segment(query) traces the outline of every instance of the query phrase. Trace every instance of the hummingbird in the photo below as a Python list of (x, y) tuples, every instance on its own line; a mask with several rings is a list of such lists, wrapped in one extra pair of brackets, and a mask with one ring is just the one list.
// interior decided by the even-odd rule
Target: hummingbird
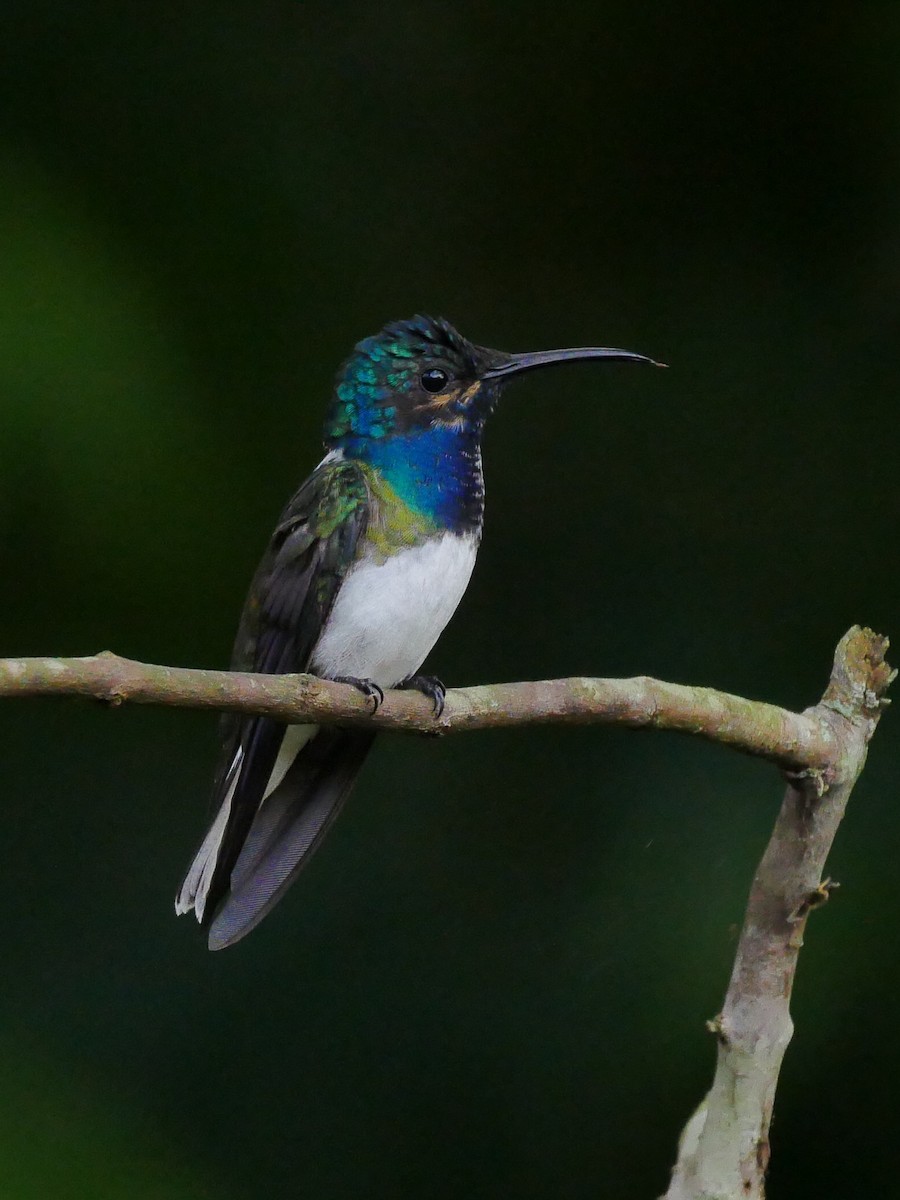
[[(431, 699), (436, 716), (443, 711), (445, 688), (437, 678), (418, 672), (456, 609), (469, 583), (482, 533), (484, 502), (481, 444), (485, 423), (507, 381), (529, 371), (580, 360), (655, 362), (645, 356), (606, 346), (510, 354), (472, 344), (445, 320), (419, 316), (393, 323), (357, 344), (338, 372), (324, 427), (325, 456), (285, 507), (250, 587), (236, 637), (231, 669), (274, 674), (304, 672), (353, 685), (369, 697), (375, 712), (388, 688), (417, 688)], [(212, 803), (217, 814), (178, 891), (176, 913), (195, 912), (213, 951), (233, 944), (250, 932), (280, 899), (321, 842), (344, 803), (373, 742), (374, 731), (284, 723), (268, 717), (228, 715), (223, 720), (223, 743)]]

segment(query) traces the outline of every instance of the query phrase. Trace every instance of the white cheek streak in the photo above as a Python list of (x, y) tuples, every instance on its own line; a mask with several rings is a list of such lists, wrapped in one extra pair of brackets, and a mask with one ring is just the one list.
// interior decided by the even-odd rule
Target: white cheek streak
[(476, 535), (446, 533), (419, 546), (401, 551), (381, 563), (366, 557), (347, 575), (312, 657), (312, 670), (325, 675), (346, 675), (372, 679), (383, 687), (390, 687), (418, 670), (456, 609), (469, 583), (479, 543)]

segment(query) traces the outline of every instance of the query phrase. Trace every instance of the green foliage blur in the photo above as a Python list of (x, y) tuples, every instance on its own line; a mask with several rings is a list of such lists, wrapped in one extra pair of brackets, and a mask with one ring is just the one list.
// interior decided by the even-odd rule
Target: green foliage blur
[[(897, 476), (900, 279), (900, 109), (896, 5), (663, 4), (342, 3), (5, 0), (0, 22), (0, 654), (118, 652), (153, 661), (223, 667), (245, 588), (281, 504), (319, 456), (319, 426), (335, 368), (356, 339), (417, 310), (445, 315), (477, 342), (517, 350), (599, 341), (665, 359), (669, 372), (585, 366), (537, 376), (511, 389), (487, 432), (487, 532), (472, 587), (430, 664), (450, 684), (570, 675), (656, 673), (801, 707), (819, 698), (838, 636), (857, 620), (900, 637)], [(249, 940), (218, 956), (172, 907), (176, 886), (202, 832), (216, 747), (215, 719), (195, 713), (37, 701), (2, 705), (0, 1200), (472, 1198), (633, 1200), (663, 1191), (678, 1132), (709, 1080), (714, 1051), (703, 1024), (721, 1002), (746, 891), (782, 790), (772, 769), (687, 740), (604, 729), (532, 730), (431, 741), (384, 737), (342, 819), (287, 899)], [(772, 1197), (895, 1194), (900, 1051), (895, 875), (900, 832), (897, 723), (887, 714), (829, 868), (843, 888), (808, 929), (773, 1137)]]

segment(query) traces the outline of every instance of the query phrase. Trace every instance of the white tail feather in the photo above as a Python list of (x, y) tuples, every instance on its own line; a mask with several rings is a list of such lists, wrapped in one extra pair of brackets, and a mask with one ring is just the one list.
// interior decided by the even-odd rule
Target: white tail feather
[[(183, 915), (193, 909), (198, 922), (202, 922), (208, 895), (230, 813), (232, 801), (238, 783), (243, 762), (243, 750), (239, 747), (228, 773), (228, 788), (221, 807), (187, 873), (175, 903), (176, 914)], [(319, 732), (316, 725), (295, 725), (287, 727), (263, 797), (263, 802), (279, 785), (299, 752)]]
[(292, 725), (287, 728), (281, 742), (277, 758), (267, 784), (263, 797), (263, 802), (279, 786), (300, 750), (307, 744), (318, 731), (318, 726), (312, 725)]
[(189, 869), (176, 899), (175, 908), (177, 915), (182, 915), (194, 909), (198, 922), (202, 921), (208, 892), (231, 807), (231, 803), (237, 784), (243, 759), (243, 750), (238, 748), (228, 773), (229, 783), (227, 792), (219, 811)]

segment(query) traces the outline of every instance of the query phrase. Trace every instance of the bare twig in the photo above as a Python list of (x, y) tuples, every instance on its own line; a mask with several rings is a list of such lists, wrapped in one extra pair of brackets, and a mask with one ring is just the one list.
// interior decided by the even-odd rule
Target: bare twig
[(754, 878), (723, 1010), (709, 1025), (719, 1044), (713, 1086), (684, 1129), (672, 1180), (664, 1200), (762, 1200), (769, 1153), (769, 1130), (780, 1064), (794, 1030), (788, 1006), (808, 913), (826, 901), (833, 884), (821, 875), (853, 786), (865, 762), (868, 744), (886, 702), (884, 695), (894, 675), (884, 660), (888, 640), (854, 626), (839, 644), (829, 685), (821, 702), (804, 715), (832, 732), (835, 752), (826, 768), (789, 775), (786, 794), (770, 840)]
[(768, 1135), (781, 1060), (793, 1032), (788, 1003), (808, 913), (827, 899), (832, 884), (822, 877), (825, 861), (882, 710), (893, 674), (884, 659), (888, 640), (854, 626), (839, 643), (829, 686), (820, 704), (800, 714), (707, 688), (676, 685), (644, 677), (623, 680), (583, 678), (492, 685), (448, 691), (444, 715), (435, 719), (430, 700), (415, 692), (389, 691), (377, 714), (354, 688), (305, 675), (283, 676), (244, 674), (141, 664), (106, 652), (87, 658), (24, 658), (0, 660), (0, 697), (49, 695), (91, 697), (115, 705), (126, 702), (224, 710), (273, 716), (288, 722), (332, 723), (435, 733), (543, 723), (600, 723), (681, 731), (775, 762), (787, 772), (788, 788), (772, 837), (755, 876), (723, 1011), (709, 1024), (718, 1039), (718, 1063), (712, 1087), (684, 1130), (666, 1200), (762, 1200), (769, 1153)]
[(550, 723), (592, 723), (675, 730), (718, 742), (797, 770), (822, 768), (830, 762), (836, 748), (831, 727), (814, 718), (712, 689), (672, 684), (645, 677), (626, 679), (579, 678), (489, 685), (448, 691), (443, 717), (434, 718), (431, 701), (411, 691), (389, 691), (381, 708), (373, 716), (369, 702), (354, 688), (304, 675), (258, 675), (144, 664), (104, 652), (83, 658), (24, 658), (0, 660), (0, 697), (51, 696), (91, 697), (115, 705), (125, 702), (212, 709), (274, 716), (288, 722), (310, 721), (435, 733)]

